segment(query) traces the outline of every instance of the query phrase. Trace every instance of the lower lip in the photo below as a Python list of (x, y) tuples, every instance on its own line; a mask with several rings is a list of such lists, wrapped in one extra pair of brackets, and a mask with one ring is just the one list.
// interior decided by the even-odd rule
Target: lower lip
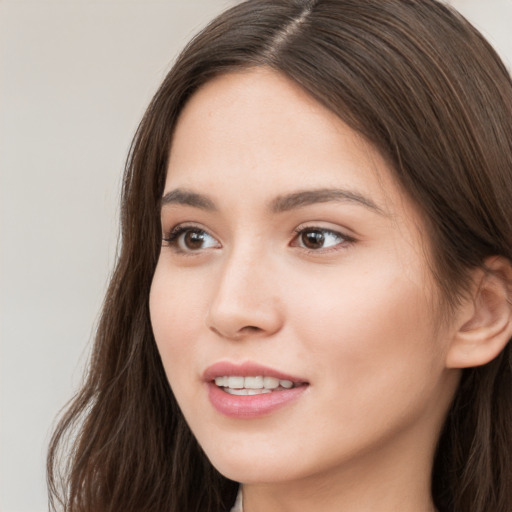
[(304, 385), (289, 389), (256, 395), (232, 395), (224, 391), (213, 383), (208, 383), (208, 392), (210, 401), (215, 409), (222, 414), (229, 417), (248, 419), (255, 418), (267, 415), (292, 402), (301, 396), (308, 386)]

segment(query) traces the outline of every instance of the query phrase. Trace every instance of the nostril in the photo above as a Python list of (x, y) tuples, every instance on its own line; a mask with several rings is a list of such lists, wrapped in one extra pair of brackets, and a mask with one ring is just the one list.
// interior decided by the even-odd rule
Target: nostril
[(280, 309), (275, 303), (276, 301), (268, 301), (265, 303), (252, 305), (239, 300), (231, 296), (227, 299), (219, 294), (214, 299), (211, 304), (204, 319), (205, 326), (212, 332), (223, 338), (237, 340), (242, 339), (246, 337), (268, 335), (273, 334), (281, 328), (282, 320)]
[(259, 333), (264, 331), (263, 329), (252, 325), (248, 325), (241, 328), (234, 333), (224, 332), (220, 330), (213, 326), (210, 326), (209, 329), (219, 336), (232, 339), (237, 340), (243, 339), (245, 336), (249, 336), (253, 334)]
[(254, 326), (249, 325), (242, 328), (236, 333), (235, 337), (237, 338), (241, 338), (245, 336), (246, 335), (251, 335), (259, 333), (264, 331), (262, 328)]

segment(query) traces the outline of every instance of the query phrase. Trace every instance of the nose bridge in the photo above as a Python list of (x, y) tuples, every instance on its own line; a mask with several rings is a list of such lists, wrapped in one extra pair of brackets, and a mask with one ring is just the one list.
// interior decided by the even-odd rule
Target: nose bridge
[(226, 338), (239, 338), (250, 333), (271, 334), (279, 330), (281, 321), (280, 307), (271, 256), (261, 245), (251, 242), (240, 244), (232, 249), (226, 256), (223, 262), (209, 308), (207, 322), (209, 328)]

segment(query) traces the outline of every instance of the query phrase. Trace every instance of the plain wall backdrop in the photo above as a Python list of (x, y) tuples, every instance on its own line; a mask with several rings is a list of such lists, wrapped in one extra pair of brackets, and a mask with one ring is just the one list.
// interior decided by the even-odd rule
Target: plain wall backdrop
[[(110, 270), (115, 260), (118, 207), (121, 176), (130, 141), (147, 104), (180, 49), (200, 27), (235, 0), (0, 0), (0, 422), (0, 512), (42, 512), (47, 510), (44, 461), (49, 434), (58, 411), (72, 395), (80, 382)], [(511, 68), (512, 58), (512, 0), (455, 0), (451, 1), (488, 37)]]

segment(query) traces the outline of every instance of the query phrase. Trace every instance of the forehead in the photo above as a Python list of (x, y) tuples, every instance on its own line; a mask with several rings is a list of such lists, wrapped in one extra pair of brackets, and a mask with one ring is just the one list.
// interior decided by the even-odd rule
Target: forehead
[(402, 203), (404, 199), (384, 159), (363, 137), (349, 127), (335, 114), (314, 99), (298, 85), (280, 73), (264, 68), (255, 68), (219, 76), (207, 83), (192, 96), (181, 113), (172, 140), (165, 191), (175, 188), (198, 188), (216, 193), (219, 184), (229, 184), (229, 188), (219, 190), (227, 195), (231, 191), (268, 201), (268, 193), (286, 193), (294, 189), (308, 189), (332, 187), (354, 190), (369, 195), (384, 210), (389, 210)]

